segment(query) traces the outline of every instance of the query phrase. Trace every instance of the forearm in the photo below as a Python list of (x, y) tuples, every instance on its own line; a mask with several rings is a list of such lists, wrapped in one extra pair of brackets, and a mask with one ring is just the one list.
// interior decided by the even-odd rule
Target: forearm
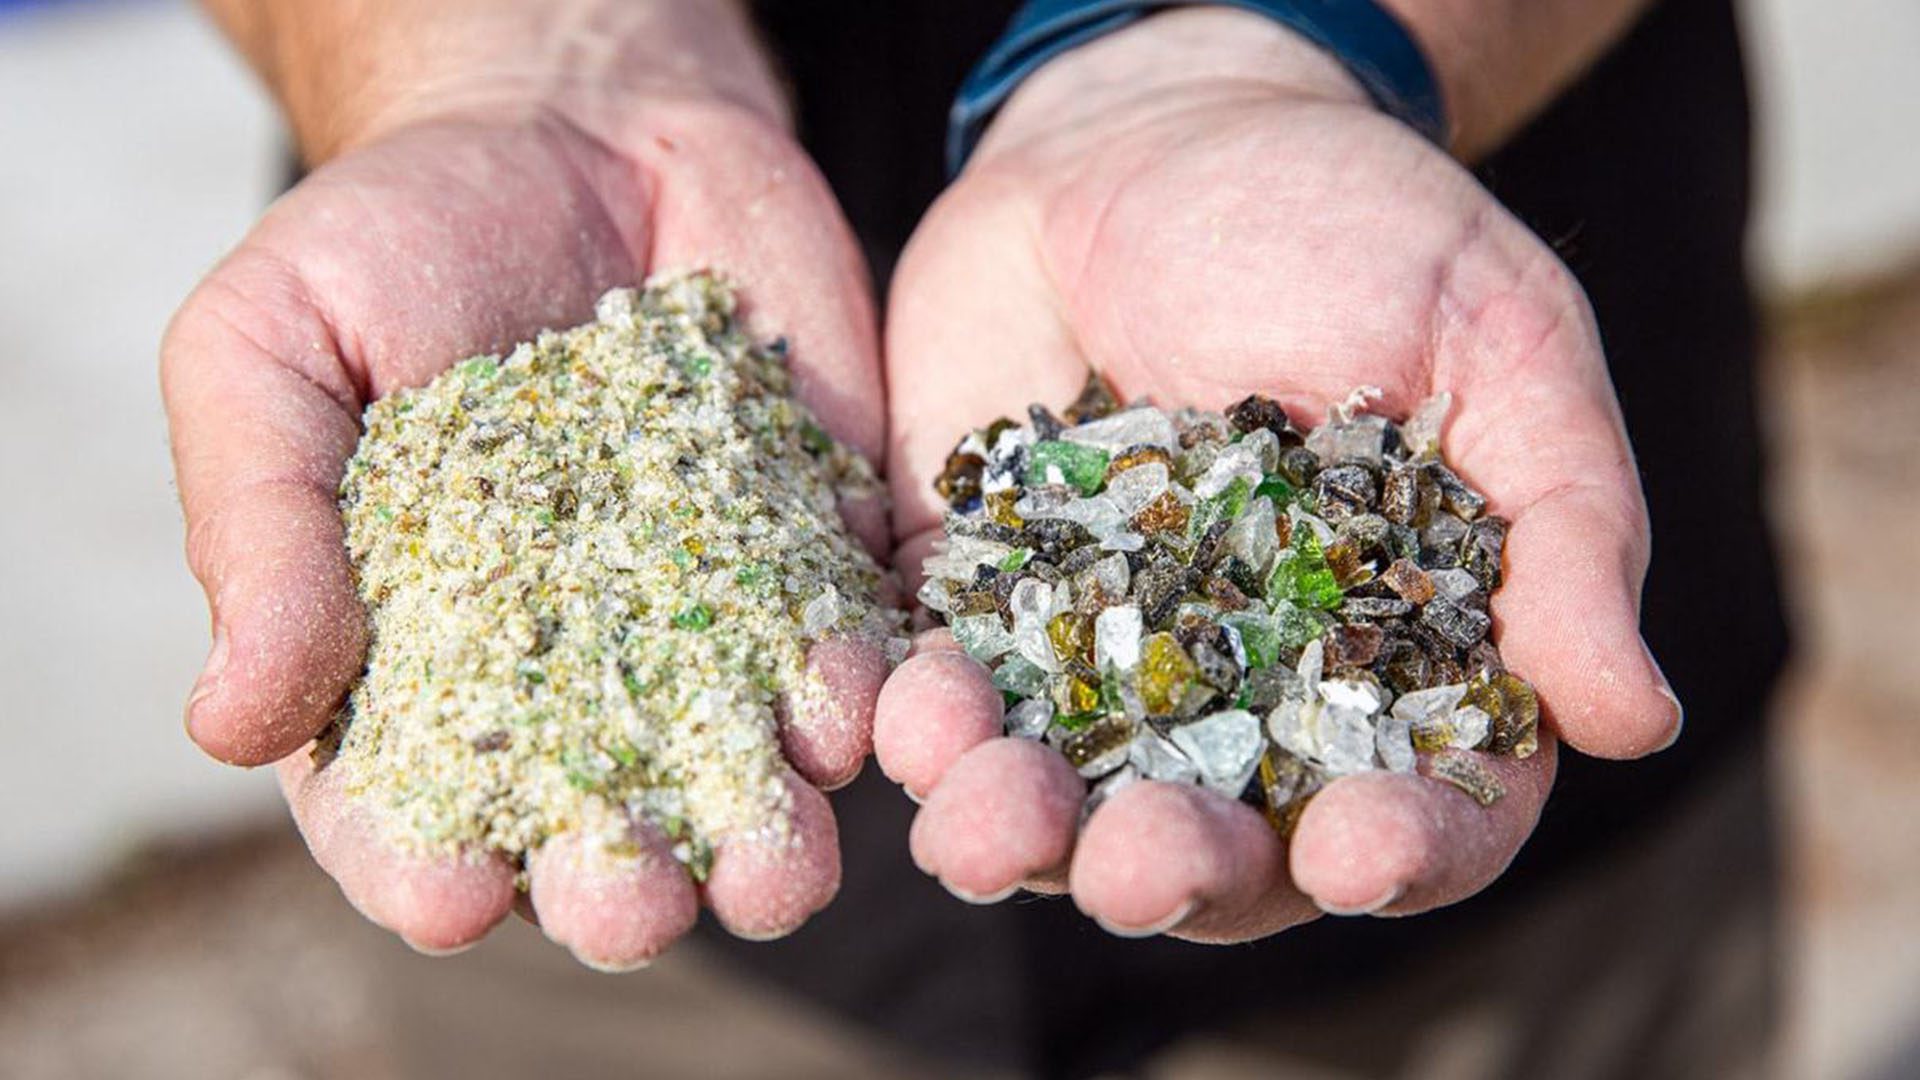
[[(1194, 5), (1166, 11), (1058, 57), (1025, 82), (988, 129), (976, 158), (988, 157), (1036, 132), (1103, 125), (1105, 116), (1174, 107), (1184, 89), (1210, 93), (1265, 93), (1365, 104), (1365, 92), (1334, 57), (1272, 19), (1225, 5)], [(1387, 0), (1428, 54), (1442, 87), (1454, 133), (1451, 150), (1471, 161), (1498, 147), (1597, 58), (1651, 0)]]
[(286, 112), (304, 156), (314, 163), (415, 119), (493, 105), (535, 105), (590, 111), (604, 102), (644, 96), (721, 99), (786, 122), (784, 102), (740, 5), (732, 0), (203, 0), (204, 5), (259, 73)]
[(1631, 24), (1652, 0), (1383, 0), (1411, 30), (1434, 66), (1453, 120), (1455, 153), (1470, 160), (1499, 146), (1602, 54)]

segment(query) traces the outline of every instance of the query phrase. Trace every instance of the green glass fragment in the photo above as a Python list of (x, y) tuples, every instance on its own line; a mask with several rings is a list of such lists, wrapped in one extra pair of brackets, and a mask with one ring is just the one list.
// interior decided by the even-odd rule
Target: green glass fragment
[(1268, 475), (1253, 490), (1253, 497), (1265, 496), (1272, 500), (1277, 510), (1281, 510), (1298, 499), (1299, 491), (1284, 478), (1278, 475)]
[(685, 630), (702, 631), (711, 626), (714, 620), (714, 614), (710, 608), (703, 604), (696, 603), (683, 608), (671, 617), (670, 622), (676, 628)]
[(1089, 712), (1060, 715), (1055, 717), (1054, 723), (1065, 730), (1072, 732), (1077, 732), (1083, 730), (1107, 714), (1097, 711)]
[(803, 420), (799, 427), (799, 435), (802, 446), (815, 455), (828, 453), (832, 448), (832, 439), (823, 429), (810, 420)]
[(1247, 658), (1248, 667), (1256, 670), (1274, 665), (1279, 662), (1283, 642), (1281, 628), (1274, 618), (1249, 612), (1224, 614), (1220, 620), (1223, 625), (1230, 626), (1238, 633)]
[(1273, 617), (1277, 625), (1280, 640), (1287, 649), (1296, 651), (1301, 649), (1324, 634), (1333, 620), (1332, 616), (1287, 602), (1276, 604)]
[(1296, 605), (1331, 610), (1339, 606), (1344, 594), (1312, 529), (1302, 527), (1294, 529), (1291, 544), (1280, 552), (1268, 580), (1268, 597), (1270, 601), (1286, 600)]
[(995, 669), (992, 681), (997, 688), (1024, 697), (1037, 697), (1046, 692), (1048, 681), (1048, 674), (1036, 665), (1019, 655), (1010, 655)]
[(686, 862), (689, 875), (695, 883), (705, 883), (710, 876), (714, 859), (713, 847), (703, 839), (695, 838), (689, 842), (689, 852)]
[(1194, 511), (1188, 526), (1189, 536), (1202, 537), (1215, 523), (1235, 519), (1244, 511), (1253, 493), (1252, 485), (1243, 477), (1235, 477), (1222, 491), (1199, 502)]
[(1002, 572), (1015, 573), (1023, 569), (1032, 556), (1032, 551), (1027, 548), (1016, 548), (999, 562), (998, 567)]
[[(1108, 453), (1100, 449), (1063, 441), (1049, 440), (1036, 443), (1030, 450), (1025, 482), (1029, 487), (1062, 481), (1076, 488), (1084, 495), (1092, 495), (1100, 489), (1105, 479), (1109, 458)], [(1056, 470), (1060, 480), (1053, 480)]]
[(736, 582), (745, 588), (756, 591), (762, 591), (773, 582), (773, 572), (771, 567), (764, 563), (750, 563), (737, 568), (734, 576)]

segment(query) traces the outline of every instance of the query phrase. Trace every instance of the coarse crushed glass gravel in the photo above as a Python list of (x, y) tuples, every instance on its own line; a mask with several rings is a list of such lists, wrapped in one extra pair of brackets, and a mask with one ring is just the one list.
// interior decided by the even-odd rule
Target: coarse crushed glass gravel
[(1368, 410), (1378, 391), (1357, 390), (1310, 433), (1296, 428), (1276, 401), (1253, 395), (1221, 413), (1122, 405), (1097, 375), (1063, 416), (1033, 405), (1026, 424), (1001, 419), (958, 443), (935, 486), (950, 508), (919, 598), (1004, 691), (1008, 733), (1054, 745), (1091, 784), (1086, 812), (1123, 786), (1143, 779), (1202, 786), (1262, 806), (1277, 829), (1289, 830), (1307, 800), (1334, 778), (1371, 770), (1426, 771), (1486, 805), (1503, 794), (1485, 755), (1529, 756), (1537, 747), (1538, 702), (1531, 687), (1506, 669), (1490, 636), (1489, 600), (1500, 584), (1507, 526), (1442, 458), (1439, 441), (1451, 399), (1438, 394), (1400, 424)]

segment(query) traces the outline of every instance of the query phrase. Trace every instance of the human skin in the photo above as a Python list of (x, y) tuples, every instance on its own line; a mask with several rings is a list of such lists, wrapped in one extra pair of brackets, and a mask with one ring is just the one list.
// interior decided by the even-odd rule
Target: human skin
[[(715, 267), (740, 284), (749, 326), (790, 338), (798, 393), (830, 430), (880, 464), (886, 443), (874, 320), (866, 270), (830, 192), (791, 136), (783, 102), (740, 10), (706, 0), (416, 0), (405, 5), (344, 0), (218, 0), (210, 5), (284, 105), (312, 173), (276, 203), (182, 305), (162, 344), (162, 377), (192, 569), (207, 591), (215, 641), (187, 708), (188, 733), (213, 756), (242, 766), (275, 763), (293, 813), (316, 858), (362, 912), (424, 951), (454, 950), (474, 942), (516, 905), (588, 964), (616, 970), (644, 963), (690, 927), (702, 903), (743, 937), (778, 937), (829, 901), (840, 881), (836, 828), (821, 789), (848, 781), (869, 752), (872, 706), (885, 666), (873, 650), (828, 642), (809, 657), (834, 691), (826, 706), (796, 710), (782, 730), (795, 798), (795, 844), (721, 843), (708, 882), (697, 888), (666, 854), (660, 835), (639, 831), (648, 859), (611, 862), (563, 836), (530, 860), (531, 896), (516, 900), (513, 866), (483, 854), (429, 860), (391, 846), (305, 750), (363, 668), (367, 631), (347, 565), (336, 491), (367, 401), (428, 380), (453, 361), (589, 319), (595, 297), (661, 268)], [(870, 506), (849, 511), (876, 550), (886, 546), (884, 520)]]
[[(1589, 305), (1566, 267), (1447, 154), (1375, 108), (1335, 61), (1274, 23), (1242, 11), (1208, 7), (1161, 14), (1049, 62), (998, 115), (972, 162), (922, 222), (894, 277), (886, 337), (892, 431), (891, 479), (907, 584), (938, 534), (941, 508), (930, 484), (963, 431), (1037, 401), (1065, 405), (1095, 368), (1126, 397), (1218, 408), (1256, 391), (1280, 399), (1297, 422), (1312, 424), (1359, 384), (1384, 388), (1383, 409), (1401, 416), (1433, 392), (1451, 392), (1455, 411), (1443, 435), (1448, 460), (1511, 521), (1506, 584), (1491, 602), (1496, 634), (1507, 662), (1539, 690), (1547, 723), (1537, 755), (1489, 761), (1509, 793), (1488, 809), (1423, 776), (1368, 774), (1336, 780), (1309, 804), (1288, 844), (1252, 808), (1201, 789), (1146, 782), (1124, 788), (1077, 828), (1085, 784), (1057, 753), (1000, 735), (1000, 703), (983, 669), (933, 630), (884, 688), (876, 714), (875, 748), (881, 767), (922, 803), (909, 838), (916, 863), (964, 898), (990, 902), (1019, 889), (1069, 893), (1082, 910), (1116, 933), (1230, 942), (1258, 938), (1327, 913), (1413, 914), (1468, 897), (1500, 874), (1533, 828), (1553, 780), (1559, 742), (1600, 758), (1632, 758), (1666, 747), (1679, 733), (1682, 711), (1638, 632), (1639, 593), (1649, 555), (1649, 523)], [(1482, 81), (1500, 64), (1438, 60), (1456, 115), (1462, 153), (1492, 146), (1570, 75), (1532, 62), (1509, 65), (1507, 91)], [(1482, 41), (1442, 15), (1511, 4), (1400, 4), (1417, 32)], [(1586, 62), (1636, 5), (1590, 6), (1583, 46), (1561, 49), (1563, 65)], [(1573, 10), (1552, 0), (1505, 28), (1519, 42)]]

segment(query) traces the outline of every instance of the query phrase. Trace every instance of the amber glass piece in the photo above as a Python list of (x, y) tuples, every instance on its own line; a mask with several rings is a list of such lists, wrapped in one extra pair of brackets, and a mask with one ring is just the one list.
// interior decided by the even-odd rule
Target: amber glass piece
[(1052, 616), (1047, 625), (1047, 636), (1057, 656), (1062, 659), (1075, 658), (1091, 664), (1094, 644), (1093, 619), (1077, 611), (1066, 611)]
[(1138, 677), (1138, 688), (1148, 713), (1154, 715), (1164, 715), (1172, 713), (1199, 674), (1198, 667), (1172, 633), (1160, 632), (1148, 636), (1143, 644)]
[(1190, 508), (1171, 491), (1166, 491), (1134, 515), (1131, 522), (1136, 530), (1144, 534), (1152, 534), (1165, 532), (1182, 533), (1186, 531), (1191, 513)]

